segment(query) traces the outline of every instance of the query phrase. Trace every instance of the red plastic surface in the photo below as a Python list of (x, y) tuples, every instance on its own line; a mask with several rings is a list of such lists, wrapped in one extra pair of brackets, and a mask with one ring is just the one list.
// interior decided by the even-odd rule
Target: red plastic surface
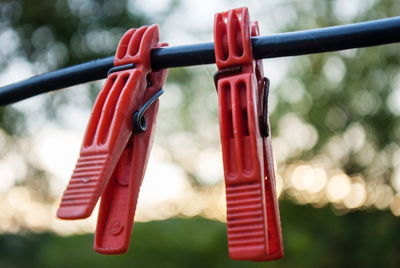
[(250, 36), (249, 15), (247, 8), (239, 8), (215, 14), (214, 29), (214, 46), (216, 62), (218, 69), (229, 67), (236, 65), (241, 65), (245, 63), (252, 63), (253, 59)]
[[(251, 29), (247, 8), (240, 8), (215, 15), (214, 33), (216, 61), (219, 69), (241, 65), (241, 71), (235, 74), (221, 74), (217, 84), (219, 104), (219, 116), (227, 202), (227, 227), (229, 251), (231, 258), (241, 260), (263, 261), (281, 258), (283, 254), (282, 240), (278, 204), (275, 191), (275, 180), (270, 139), (260, 136), (259, 120), (262, 109), (261, 101), (264, 90), (261, 61), (253, 61), (250, 43), (250, 32), (254, 35), (259, 34), (256, 22)], [(238, 47), (243, 47), (242, 53), (238, 53)], [(246, 50), (248, 44), (250, 51)]]
[[(108, 185), (101, 198), (99, 213), (96, 230), (94, 247), (95, 251), (105, 254), (118, 254), (126, 252), (128, 250), (139, 191), (143, 178), (152, 144), (155, 129), (156, 117), (160, 101), (156, 100), (144, 113), (147, 123), (147, 131), (132, 135), (119, 161)], [(152, 86), (146, 89), (145, 102), (155, 94), (162, 86), (166, 78), (167, 70), (162, 70), (157, 72), (151, 73), (151, 81), (155, 81)]]
[(100, 196), (102, 196), (95, 238), (95, 251), (106, 254), (115, 254), (125, 252), (128, 247), (139, 189), (145, 170), (154, 132), (155, 117), (158, 110), (158, 100), (145, 112), (148, 128), (144, 133), (132, 135), (132, 115), (137, 110), (156, 92), (162, 87), (167, 74), (166, 70), (151, 73), (150, 62), (150, 52), (152, 48), (160, 46), (158, 26), (154, 25), (129, 30), (125, 33), (120, 42), (115, 57), (114, 65), (119, 66), (131, 63), (135, 63), (135, 68), (116, 72), (109, 75), (104, 86), (97, 99), (90, 117), (81, 149), (80, 155), (71, 179), (64, 193), (57, 215), (60, 219), (81, 219), (90, 216)]

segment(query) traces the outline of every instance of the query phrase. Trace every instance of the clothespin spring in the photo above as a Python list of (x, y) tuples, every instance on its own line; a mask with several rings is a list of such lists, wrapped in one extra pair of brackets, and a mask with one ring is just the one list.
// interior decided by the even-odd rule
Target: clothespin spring
[(143, 114), (149, 107), (152, 104), (164, 93), (164, 90), (161, 88), (158, 92), (153, 95), (147, 102), (142, 105), (140, 109), (134, 112), (132, 120), (133, 124), (133, 132), (136, 133), (141, 133), (147, 130), (147, 123), (146, 119)]

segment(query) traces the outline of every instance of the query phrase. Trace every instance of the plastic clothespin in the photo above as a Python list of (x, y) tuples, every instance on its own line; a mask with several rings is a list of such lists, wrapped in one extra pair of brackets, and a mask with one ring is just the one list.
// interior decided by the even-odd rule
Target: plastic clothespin
[(157, 24), (129, 30), (125, 33), (120, 41), (116, 53), (114, 63), (115, 67), (110, 70), (104, 86), (98, 96), (91, 114), (82, 145), (80, 155), (71, 179), (64, 193), (57, 215), (60, 219), (81, 219), (90, 216), (100, 196), (101, 201), (95, 236), (94, 248), (97, 252), (105, 254), (119, 254), (127, 251), (129, 244), (139, 190), (144, 174), (154, 134), (156, 117), (158, 110), (158, 96), (162, 94), (162, 87), (166, 78), (167, 70), (152, 72), (150, 62), (150, 49), (166, 45), (159, 43), (159, 32)]
[(215, 76), (215, 80), (218, 93), (220, 130), (225, 178), (227, 209), (227, 231), (229, 251), (231, 259), (244, 260), (263, 261), (283, 258), (283, 247), (278, 204), (276, 196), (274, 171), (271, 144), (268, 126), (268, 112), (267, 105), (269, 81), (263, 77), (262, 61), (254, 61), (250, 37), (258, 34), (258, 23), (251, 24), (247, 8), (239, 8), (215, 14), (214, 30), (215, 54), (218, 71)]

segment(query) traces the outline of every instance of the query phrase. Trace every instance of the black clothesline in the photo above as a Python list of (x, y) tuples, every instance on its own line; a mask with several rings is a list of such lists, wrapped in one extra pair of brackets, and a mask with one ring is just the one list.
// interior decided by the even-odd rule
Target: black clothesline
[[(389, 18), (345, 25), (301, 31), (281, 33), (272, 35), (255, 37), (251, 37), (254, 59), (260, 59), (293, 56), (365, 47), (400, 42), (400, 17)], [(113, 67), (113, 57), (107, 57), (42, 74), (19, 82), (4, 86), (0, 88), (0, 106), (10, 104), (43, 93), (83, 83), (105, 78), (109, 69)], [(151, 64), (153, 69), (158, 69), (215, 63), (214, 46), (212, 42), (159, 48), (151, 50)]]

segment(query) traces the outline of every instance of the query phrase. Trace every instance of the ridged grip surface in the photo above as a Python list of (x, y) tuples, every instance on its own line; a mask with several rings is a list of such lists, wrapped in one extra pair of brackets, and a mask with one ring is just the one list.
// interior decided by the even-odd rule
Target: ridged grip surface
[(252, 259), (257, 258), (266, 254), (266, 239), (265, 216), (265, 211), (263, 199), (263, 187), (261, 181), (238, 185), (227, 185), (226, 188), (227, 212), (227, 227), (229, 251), (231, 257), (237, 259)]
[(99, 180), (107, 171), (105, 167), (108, 159), (108, 154), (99, 154), (91, 156), (93, 155), (82, 156), (79, 158), (72, 176), (68, 186), (64, 193), (60, 207), (58, 211), (58, 216), (60, 217), (73, 219), (82, 215), (90, 215), (92, 209), (96, 204), (100, 185)]

